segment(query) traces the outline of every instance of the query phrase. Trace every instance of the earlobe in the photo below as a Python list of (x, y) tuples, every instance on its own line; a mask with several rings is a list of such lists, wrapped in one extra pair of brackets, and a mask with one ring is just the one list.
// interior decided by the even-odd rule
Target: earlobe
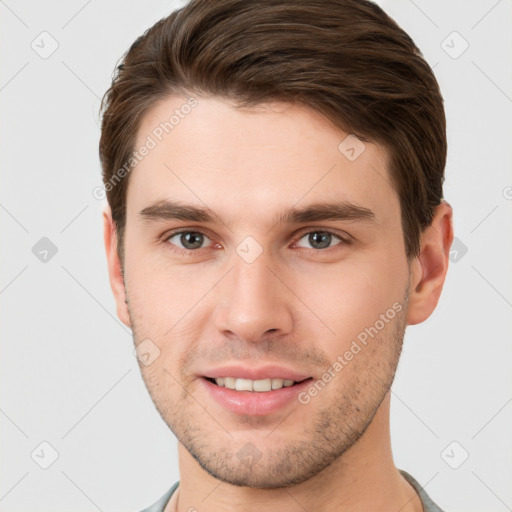
[(120, 320), (129, 327), (131, 327), (130, 318), (126, 302), (126, 297), (124, 279), (117, 249), (117, 244), (116, 227), (112, 218), (110, 206), (108, 204), (103, 211), (104, 231), (104, 239), (110, 283), (116, 304), (117, 314)]
[(448, 203), (444, 201), (436, 208), (432, 223), (422, 232), (420, 253), (412, 263), (409, 301), (407, 321), (408, 325), (418, 324), (426, 320), (433, 312), (437, 304), (445, 281), (449, 260), (449, 253), (453, 238), (452, 209)]

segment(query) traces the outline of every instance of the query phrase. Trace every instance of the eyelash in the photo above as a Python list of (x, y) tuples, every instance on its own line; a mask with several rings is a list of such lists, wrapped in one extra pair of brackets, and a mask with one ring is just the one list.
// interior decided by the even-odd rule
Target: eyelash
[[(303, 231), (298, 234), (294, 244), (301, 240), (306, 235), (313, 233), (326, 233), (339, 239), (340, 243), (334, 245), (334, 246), (323, 249), (317, 249), (301, 247), (300, 249), (307, 251), (309, 253), (317, 254), (340, 245), (351, 245), (353, 241), (349, 236), (343, 236), (336, 232), (326, 229), (308, 229), (310, 230)], [(169, 239), (177, 235), (185, 233), (197, 233), (202, 235), (211, 240), (207, 234), (199, 230), (185, 229), (181, 229), (166, 234), (163, 238), (163, 242), (169, 246), (172, 246), (172, 251), (184, 256), (192, 256), (195, 252), (205, 248), (193, 249), (183, 249), (169, 242)]]

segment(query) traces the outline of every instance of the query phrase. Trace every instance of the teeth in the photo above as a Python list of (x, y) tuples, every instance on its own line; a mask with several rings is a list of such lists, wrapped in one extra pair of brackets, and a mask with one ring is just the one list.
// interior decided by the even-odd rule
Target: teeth
[(271, 383), (271, 379), (265, 379), (263, 380), (258, 380), (252, 381), (252, 387), (254, 391), (260, 392), (264, 392), (271, 391), (272, 389)]
[(284, 387), (290, 387), (296, 382), (288, 379), (271, 379), (253, 380), (240, 378), (226, 377), (215, 378), (215, 383), (221, 387), (225, 387), (229, 389), (240, 391), (244, 391), (267, 392), (273, 390), (280, 389)]
[(279, 389), (283, 387), (284, 380), (282, 379), (272, 379), (271, 383), (272, 389)]
[[(224, 379), (224, 387), (235, 390), (236, 379), (235, 378), (227, 377), (225, 378)], [(216, 380), (216, 383), (220, 386), (222, 386), (222, 384)]]
[(235, 389), (238, 391), (252, 391), (253, 389), (253, 381), (246, 379), (238, 378), (237, 380), (236, 378)]

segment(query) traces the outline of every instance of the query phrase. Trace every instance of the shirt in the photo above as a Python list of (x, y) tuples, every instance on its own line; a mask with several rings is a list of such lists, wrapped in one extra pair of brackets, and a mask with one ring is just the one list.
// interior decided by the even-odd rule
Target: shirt
[[(415, 479), (405, 471), (400, 470), (400, 472), (403, 476), (417, 492), (422, 504), (424, 512), (443, 512), (443, 510), (436, 505), (430, 498), (425, 491)], [(179, 485), (179, 480), (156, 502), (149, 507), (140, 512), (163, 512), (172, 495)]]

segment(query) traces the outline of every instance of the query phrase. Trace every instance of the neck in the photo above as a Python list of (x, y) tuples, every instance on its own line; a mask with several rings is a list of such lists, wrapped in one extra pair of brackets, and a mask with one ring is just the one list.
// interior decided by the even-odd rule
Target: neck
[(241, 511), (248, 512), (277, 509), (283, 512), (295, 512), (303, 510), (321, 510), (327, 512), (362, 512), (367, 510), (413, 512), (422, 512), (422, 506), (417, 494), (401, 475), (395, 466), (392, 457), (389, 424), (389, 412), (390, 398), (389, 392), (365, 432), (356, 443), (332, 464), (307, 481), (287, 488), (275, 489), (258, 489), (234, 486), (216, 479), (204, 471), (181, 443), (178, 448), (180, 473), (180, 485), (164, 512), (184, 512), (194, 510), (205, 512), (226, 511)]

